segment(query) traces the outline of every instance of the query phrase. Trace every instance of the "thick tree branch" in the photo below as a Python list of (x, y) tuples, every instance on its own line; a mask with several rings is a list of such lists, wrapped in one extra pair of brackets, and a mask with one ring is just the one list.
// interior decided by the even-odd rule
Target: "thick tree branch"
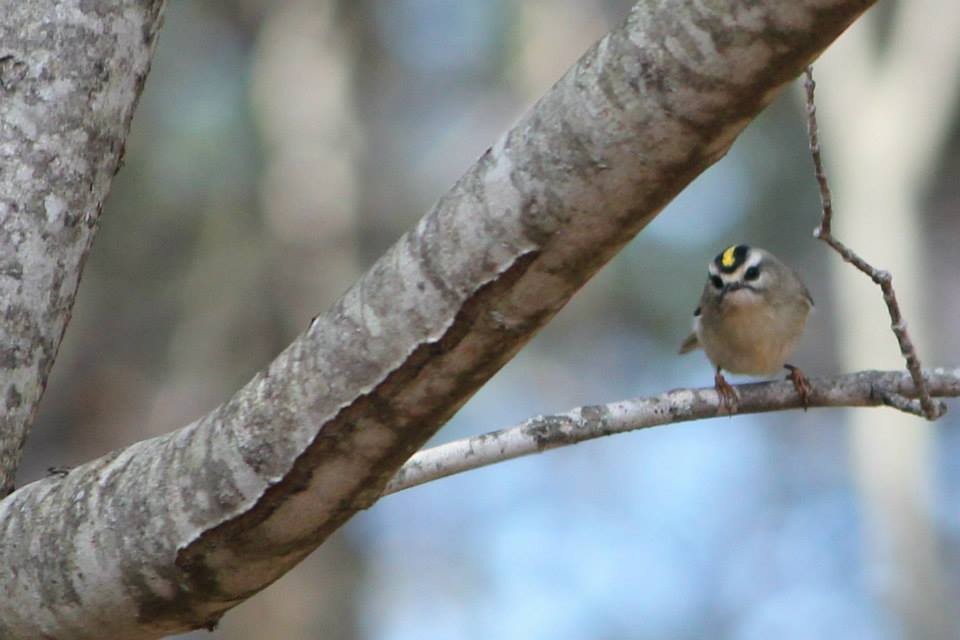
[(83, 263), (91, 247), (103, 201), (120, 161), (132, 114), (151, 60), (159, 23), (162, 0), (86, 1), (70, 0), (63, 2), (3, 2), (0, 11), (0, 257), (0, 400), (0, 497), (11, 492), (24, 445), (70, 315)]
[(20, 489), (0, 503), (0, 562), (17, 576), (0, 586), (0, 637), (143, 638), (212, 624), (226, 611), (287, 571), (358, 510), (370, 507), (402, 464), (606, 262), (698, 174), (723, 155), (746, 124), (872, 1), (868, 0), (770, 0), (766, 2), (657, 0), (638, 3), (625, 23), (598, 43), (405, 235), (326, 313), (227, 403), (190, 426), (78, 467), (64, 478), (49, 478)]
[[(722, 408), (714, 386), (696, 389), (677, 389), (652, 397), (577, 408), (562, 414), (534, 417), (517, 426), (451, 442), (418, 452), (408, 460), (383, 491), (386, 495), (459, 473), (524, 456), (596, 438), (650, 427), (728, 415)], [(908, 372), (864, 371), (840, 376), (811, 378), (812, 390), (808, 407), (860, 407), (889, 406), (903, 410), (898, 399), (917, 397), (917, 391)], [(774, 381), (735, 385), (740, 398), (738, 414), (769, 412), (803, 408), (803, 403), (791, 381)], [(936, 397), (960, 397), (960, 368), (926, 371), (924, 377), (929, 392)]]

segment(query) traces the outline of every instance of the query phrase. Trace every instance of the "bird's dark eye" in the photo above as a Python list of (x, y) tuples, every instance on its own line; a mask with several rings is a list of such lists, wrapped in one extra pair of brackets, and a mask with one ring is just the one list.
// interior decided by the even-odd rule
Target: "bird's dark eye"
[(744, 279), (749, 281), (753, 281), (757, 279), (760, 274), (760, 269), (756, 266), (751, 266), (745, 271), (744, 275)]
[(723, 282), (720, 277), (716, 275), (712, 275), (710, 278), (711, 283), (715, 288), (719, 289), (723, 288)]

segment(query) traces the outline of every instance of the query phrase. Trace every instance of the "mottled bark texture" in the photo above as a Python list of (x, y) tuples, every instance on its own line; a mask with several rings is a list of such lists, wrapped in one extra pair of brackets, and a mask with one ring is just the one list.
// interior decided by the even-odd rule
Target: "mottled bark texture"
[(193, 425), (78, 467), (65, 478), (49, 478), (20, 489), (0, 504), (0, 564), (16, 577), (0, 585), (0, 637), (144, 638), (215, 623), (223, 612), (261, 589), (299, 561), (353, 514), (373, 504), (397, 469), (621, 247), (697, 174), (723, 155), (745, 125), (871, 2), (866, 0), (711, 0), (646, 0), (635, 7), (625, 24), (599, 42), (405, 235), (335, 305), (227, 403)]
[(11, 492), (22, 450), (70, 315), (83, 264), (93, 240), (103, 202), (118, 167), (134, 107), (148, 70), (159, 24), (161, 0), (130, 0), (119, 2), (103, 0), (37, 1), (0, 0), (0, 295), (0, 476), (0, 496)]
[[(668, 424), (729, 415), (715, 387), (695, 389), (677, 389), (651, 397), (576, 408), (563, 414), (536, 416), (517, 426), (451, 442), (418, 452), (407, 461), (385, 488), (384, 495), (393, 493), (451, 475), (516, 458), (609, 435)], [(739, 397), (737, 415), (744, 414), (824, 407), (889, 407), (904, 410), (899, 400), (918, 396), (911, 374), (903, 371), (863, 371), (856, 373), (826, 378), (810, 378), (811, 392), (805, 404), (791, 380), (734, 385)], [(960, 368), (925, 371), (922, 376), (932, 397), (960, 397)]]

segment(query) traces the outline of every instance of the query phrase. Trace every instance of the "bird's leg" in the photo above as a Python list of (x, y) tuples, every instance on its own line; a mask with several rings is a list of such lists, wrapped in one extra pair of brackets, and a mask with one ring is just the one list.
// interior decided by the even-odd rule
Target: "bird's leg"
[(809, 398), (812, 388), (808, 379), (802, 371), (796, 366), (789, 364), (783, 365), (789, 372), (788, 379), (792, 381), (796, 390), (800, 396), (803, 407), (805, 411), (809, 408)]
[(720, 409), (731, 415), (737, 412), (739, 400), (736, 390), (727, 382), (722, 373), (720, 367), (717, 366), (715, 376), (715, 388), (720, 400)]

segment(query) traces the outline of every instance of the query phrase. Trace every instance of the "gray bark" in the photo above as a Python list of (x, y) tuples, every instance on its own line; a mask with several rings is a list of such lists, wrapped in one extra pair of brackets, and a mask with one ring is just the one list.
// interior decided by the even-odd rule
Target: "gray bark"
[(69, 318), (82, 268), (94, 236), (103, 201), (120, 162), (132, 114), (150, 64), (162, 7), (162, 0), (36, 2), (0, 1), (0, 250), (0, 400), (4, 409), (0, 418), (0, 497), (12, 491), (23, 448)]
[[(579, 407), (562, 414), (533, 417), (516, 426), (443, 444), (415, 453), (400, 469), (384, 490), (384, 496), (458, 473), (592, 439), (657, 426), (730, 415), (715, 388), (676, 389), (651, 397)], [(790, 380), (735, 385), (739, 400), (737, 415), (794, 409), (810, 409), (822, 407), (869, 407), (888, 406), (902, 411), (906, 409), (899, 400), (917, 396), (910, 374), (902, 371), (862, 371), (857, 373), (825, 378), (810, 378), (812, 388), (806, 406)], [(960, 397), (960, 369), (933, 369), (923, 374), (932, 397)], [(923, 416), (918, 404), (907, 411), (915, 417)]]
[(723, 155), (742, 128), (872, 1), (862, 0), (771, 0), (767, 2), (661, 0), (638, 3), (626, 23), (599, 42), (405, 235), (337, 303), (229, 401), (194, 424), (78, 467), (64, 478), (47, 478), (19, 490), (0, 503), (0, 566), (8, 567), (16, 579), (0, 584), (0, 637), (143, 638), (214, 624), (221, 615), (293, 566), (357, 511), (371, 506), (400, 466), (612, 256), (694, 177)]

